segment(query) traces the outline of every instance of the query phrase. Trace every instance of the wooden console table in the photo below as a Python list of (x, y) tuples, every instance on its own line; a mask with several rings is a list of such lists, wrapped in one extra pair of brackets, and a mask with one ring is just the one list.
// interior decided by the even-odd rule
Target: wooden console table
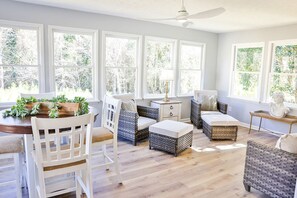
[(291, 133), (292, 127), (293, 124), (297, 123), (297, 116), (295, 116), (287, 115), (286, 117), (282, 118), (277, 118), (270, 115), (269, 112), (260, 110), (258, 111), (256, 111), (250, 112), (251, 119), (250, 117), (250, 123), (249, 134), (250, 134), (252, 123), (253, 116), (254, 117), (260, 117), (260, 122), (258, 132), (260, 131), (262, 122), (262, 118), (263, 118), (280, 122), (286, 123), (290, 125), (289, 129), (289, 133)]

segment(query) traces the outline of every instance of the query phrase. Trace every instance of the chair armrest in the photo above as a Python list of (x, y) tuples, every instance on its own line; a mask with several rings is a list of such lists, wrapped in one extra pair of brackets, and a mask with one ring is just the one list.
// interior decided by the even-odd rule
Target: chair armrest
[(228, 104), (227, 104), (217, 101), (217, 107), (220, 112), (224, 114), (227, 114)]
[(284, 193), (293, 198), (295, 190), (296, 185), (297, 171), (297, 154), (289, 153), (285, 151), (264, 145), (257, 143), (253, 141), (248, 141), (247, 146), (246, 158), (244, 174), (244, 184), (248, 185), (257, 189), (261, 191), (264, 189), (269, 195), (274, 194)]
[(201, 115), (201, 103), (198, 103), (196, 100), (192, 99), (191, 100), (191, 111), (195, 112), (200, 115)]
[(138, 116), (136, 112), (128, 111), (121, 109), (119, 117), (119, 130), (123, 130), (126, 131), (127, 129), (135, 131), (137, 131), (138, 121)]
[(159, 109), (157, 108), (145, 106), (137, 105), (137, 109), (139, 116), (147, 117), (153, 119), (158, 120), (159, 116)]

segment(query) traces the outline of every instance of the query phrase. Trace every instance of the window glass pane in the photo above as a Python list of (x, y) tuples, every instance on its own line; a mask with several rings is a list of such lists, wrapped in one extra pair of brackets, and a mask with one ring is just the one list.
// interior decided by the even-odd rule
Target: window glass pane
[(58, 67), (56, 70), (55, 77), (56, 87), (56, 91), (59, 95), (63, 94), (70, 98), (74, 98), (75, 96), (79, 96), (88, 98), (92, 98), (93, 94), (92, 93), (93, 89), (92, 88), (92, 68), (67, 67)]
[(181, 48), (181, 63), (180, 68), (187, 69), (201, 69), (201, 64), (202, 56), (201, 58), (202, 52), (202, 47), (200, 46), (182, 45)]
[(93, 43), (92, 35), (76, 34), (66, 33), (54, 32), (54, 65), (57, 66), (92, 66), (92, 41)]
[(137, 57), (137, 40), (132, 39), (120, 38), (110, 37), (106, 37), (106, 67), (136, 67)]
[(258, 98), (258, 90), (259, 74), (257, 73), (235, 73), (233, 85), (233, 95), (249, 98), (256, 99)]
[(37, 30), (33, 30), (14, 28), (4, 27), (0, 27), (0, 64), (5, 65), (38, 65), (38, 38), (37, 34), (38, 34)]
[[(164, 88), (165, 82), (160, 81), (160, 75), (162, 70), (165, 69), (171, 69), (173, 66), (173, 43), (171, 42), (149, 41), (146, 44), (146, 55), (145, 59), (146, 75), (147, 83), (146, 81), (147, 89), (148, 90), (146, 90), (148, 94), (161, 94), (165, 93), (165, 89)], [(169, 83), (172, 84), (172, 82)]]
[(270, 89), (269, 94), (271, 100), (271, 96), (276, 92), (281, 92), (283, 93), (285, 97), (285, 101), (291, 103), (296, 103), (297, 101), (297, 77), (294, 75), (286, 75), (272, 74), (270, 77), (270, 83), (269, 81)]
[(285, 45), (281, 46), (276, 46), (275, 48), (274, 55), (274, 59), (272, 68), (272, 72), (279, 73), (297, 73), (297, 45)]
[(257, 47), (255, 48), (238, 48), (237, 51), (237, 55), (236, 70), (238, 71), (255, 72), (259, 72), (261, 67), (262, 61), (262, 47)]
[(20, 93), (37, 93), (39, 92), (38, 73), (38, 68), (36, 67), (20, 67), (6, 66), (4, 67), (0, 67), (0, 102), (15, 102), (18, 97), (19, 97)]
[(117, 68), (106, 68), (106, 92), (110, 94), (116, 94), (133, 93), (135, 92), (136, 76), (136, 69), (134, 68), (127, 68), (123, 69)]
[(193, 94), (193, 90), (197, 90), (200, 89), (201, 75), (201, 71), (186, 70), (182, 70), (181, 72), (180, 70), (180, 93), (183, 94)]

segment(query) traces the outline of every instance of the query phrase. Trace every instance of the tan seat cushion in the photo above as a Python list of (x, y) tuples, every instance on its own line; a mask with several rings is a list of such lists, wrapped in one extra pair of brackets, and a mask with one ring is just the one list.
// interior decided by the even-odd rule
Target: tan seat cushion
[(86, 160), (81, 160), (79, 161), (66, 164), (59, 165), (55, 166), (44, 167), (44, 169), (43, 167), (44, 171), (50, 171), (58, 169), (65, 168), (78, 165), (86, 163)]
[(279, 139), (276, 144), (276, 148), (292, 153), (296, 153), (297, 155), (297, 134), (284, 134), (286, 135), (282, 135)]
[(16, 135), (8, 135), (10, 136), (6, 136), (0, 137), (0, 154), (9, 153), (18, 153), (23, 152), (23, 140), (22, 136)]
[(93, 128), (92, 144), (93, 143), (100, 142), (107, 140), (113, 139), (113, 133), (109, 130), (107, 128), (101, 127), (97, 127)]

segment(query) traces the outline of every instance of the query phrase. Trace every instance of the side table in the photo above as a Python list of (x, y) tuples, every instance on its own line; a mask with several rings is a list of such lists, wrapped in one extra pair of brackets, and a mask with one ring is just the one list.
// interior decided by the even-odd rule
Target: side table
[(181, 117), (181, 106), (182, 102), (180, 101), (172, 100), (167, 102), (160, 100), (156, 101), (152, 101), (151, 103), (151, 106), (159, 109), (159, 120), (157, 121), (169, 120), (180, 121)]

